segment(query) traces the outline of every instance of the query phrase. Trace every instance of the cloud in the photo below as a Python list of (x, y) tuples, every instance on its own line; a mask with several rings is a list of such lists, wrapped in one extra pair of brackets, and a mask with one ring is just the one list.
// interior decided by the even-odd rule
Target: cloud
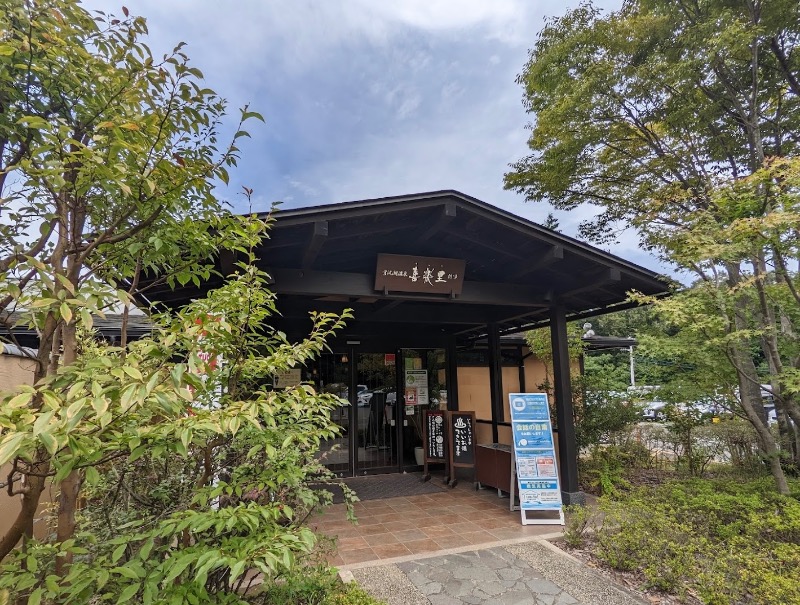
[[(151, 33), (149, 43), (156, 52), (166, 52), (179, 41), (186, 41), (192, 62), (206, 73), (207, 84), (227, 98), (234, 109), (247, 103), (266, 117), (267, 126), (251, 125), (252, 138), (242, 142), (242, 157), (227, 190), (219, 189), (242, 212), (244, 201), (236, 193), (242, 184), (255, 189), (254, 210), (267, 210), (276, 199), (291, 207), (443, 189), (456, 189), (541, 223), (550, 209), (547, 203), (525, 203), (518, 194), (503, 190), (503, 176), (510, 164), (528, 153), (526, 123), (531, 120), (521, 105), (522, 92), (515, 82), (546, 15), (560, 14), (579, 0), (400, 0), (389, 2), (369, 0), (239, 0), (235, 3), (186, 0), (129, 0), (132, 13), (146, 15)], [(625, 233), (613, 251), (635, 261), (658, 267), (656, 261), (639, 250), (634, 233)], [(574, 236), (579, 222), (594, 211), (590, 207), (558, 214), (565, 232)], [(89, 0), (85, 5), (107, 10), (103, 0)], [(608, 7), (620, 6), (622, 0), (601, 0)]]

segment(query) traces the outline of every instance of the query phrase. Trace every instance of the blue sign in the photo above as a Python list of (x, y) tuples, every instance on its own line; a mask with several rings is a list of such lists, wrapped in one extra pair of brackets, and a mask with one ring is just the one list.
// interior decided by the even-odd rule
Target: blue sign
[(512, 427), (514, 438), (514, 442), (517, 449), (553, 449), (553, 444), (551, 427), (549, 421), (526, 421), (520, 422), (512, 421)]
[[(509, 399), (520, 505), (523, 524), (536, 523), (538, 520), (526, 518), (525, 510), (557, 510), (560, 514), (560, 520), (563, 524), (562, 502), (558, 479), (554, 442), (547, 395), (543, 393), (511, 393)], [(547, 523), (550, 521), (542, 520), (537, 522)]]
[(549, 422), (550, 419), (547, 399), (547, 395), (543, 393), (534, 393), (530, 394), (509, 394), (512, 420), (541, 420)]

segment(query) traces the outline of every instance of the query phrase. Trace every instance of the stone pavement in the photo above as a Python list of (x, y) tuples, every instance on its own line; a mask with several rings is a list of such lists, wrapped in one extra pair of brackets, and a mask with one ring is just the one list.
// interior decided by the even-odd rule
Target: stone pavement
[(439, 552), (427, 557), (400, 561), (388, 565), (352, 566), (342, 572), (344, 579), (353, 579), (374, 596), (394, 605), (640, 605), (644, 602), (546, 541), (535, 540), (488, 548), (458, 549), (445, 553)]

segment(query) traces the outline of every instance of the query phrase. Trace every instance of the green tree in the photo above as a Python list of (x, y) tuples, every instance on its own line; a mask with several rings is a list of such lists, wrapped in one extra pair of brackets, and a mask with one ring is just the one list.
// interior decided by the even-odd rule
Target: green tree
[[(524, 193), (529, 200), (547, 199), (558, 209), (569, 210), (588, 203), (600, 208), (598, 216), (582, 225), (582, 233), (598, 241), (609, 241), (618, 226), (631, 226), (640, 234), (643, 247), (653, 250), (713, 290), (699, 293), (724, 338), (720, 360), (734, 369), (742, 412), (754, 426), (780, 492), (789, 492), (780, 458), (798, 463), (797, 432), (800, 416), (793, 321), (798, 309), (794, 273), (787, 261), (796, 257), (796, 186), (788, 184), (795, 171), (799, 120), (798, 45), (800, 38), (800, 6), (792, 0), (708, 0), (701, 2), (630, 0), (619, 11), (603, 16), (588, 3), (546, 24), (518, 81), (525, 87), (525, 104), (536, 119), (529, 142), (533, 154), (517, 162), (506, 176), (506, 186)], [(784, 445), (781, 449), (762, 420), (761, 389), (753, 347), (759, 348), (768, 366), (768, 378), (784, 419)]]
[[(341, 325), (342, 318), (312, 314), (308, 339), (291, 344), (266, 324), (274, 311), (274, 297), (264, 287), (264, 276), (250, 266), (251, 251), (264, 235), (269, 222), (233, 216), (214, 194), (215, 183), (227, 183), (229, 169), (236, 164), (242, 122), (260, 115), (244, 110), (230, 145), (219, 142), (225, 105), (179, 47), (162, 58), (155, 58), (141, 38), (148, 32), (145, 20), (122, 8), (122, 15), (89, 14), (74, 0), (0, 0), (0, 317), (13, 339), (16, 326), (35, 328), (40, 336), (34, 384), (0, 400), (0, 464), (13, 467), (1, 484), (8, 494), (21, 497), (22, 510), (0, 542), (0, 587), (32, 602), (142, 601), (239, 602), (242, 578), (261, 572), (267, 579), (291, 567), (315, 542), (301, 520), (325, 495), (309, 488), (311, 480), (326, 476), (313, 457), (320, 440), (333, 435), (328, 411), (341, 402), (304, 386), (277, 393), (266, 388), (271, 373), (303, 363), (323, 349), (325, 337)], [(214, 273), (215, 260), (224, 250), (244, 260), (223, 290), (193, 304), (173, 319), (155, 317), (152, 336), (129, 344), (124, 325), (120, 347), (98, 342), (92, 337), (92, 317), (119, 306), (127, 313), (142, 274), (173, 286), (199, 284)], [(53, 535), (45, 544), (31, 540), (33, 521), (44, 491), (51, 482), (59, 497), (53, 516)]]

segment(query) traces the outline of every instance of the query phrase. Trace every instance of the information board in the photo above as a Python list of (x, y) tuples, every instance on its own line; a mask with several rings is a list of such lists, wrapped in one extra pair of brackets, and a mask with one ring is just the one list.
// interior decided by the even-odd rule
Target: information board
[(447, 458), (446, 435), (446, 411), (439, 411), (425, 410), (425, 430), (424, 439), (425, 457), (427, 462), (440, 463), (445, 462)]
[(452, 477), (449, 486), (454, 488), (458, 481), (455, 467), (468, 467), (475, 468), (475, 412), (469, 411), (451, 411), (447, 413), (449, 459)]
[[(564, 524), (561, 495), (558, 478), (555, 449), (547, 395), (543, 393), (510, 393), (509, 397), (512, 431), (522, 524)], [(530, 518), (528, 513), (532, 511), (558, 511), (558, 519), (550, 518)]]
[(423, 482), (431, 478), (428, 467), (429, 463), (445, 463), (445, 473), (444, 482), (448, 484), (450, 477), (447, 432), (447, 422), (448, 412), (443, 410), (425, 410), (423, 418), (423, 454), (424, 458), (423, 469)]
[(474, 466), (475, 460), (475, 440), (474, 436), (475, 412), (462, 412), (454, 411), (450, 412), (449, 427), (450, 446), (453, 466), (466, 466), (464, 467)]

